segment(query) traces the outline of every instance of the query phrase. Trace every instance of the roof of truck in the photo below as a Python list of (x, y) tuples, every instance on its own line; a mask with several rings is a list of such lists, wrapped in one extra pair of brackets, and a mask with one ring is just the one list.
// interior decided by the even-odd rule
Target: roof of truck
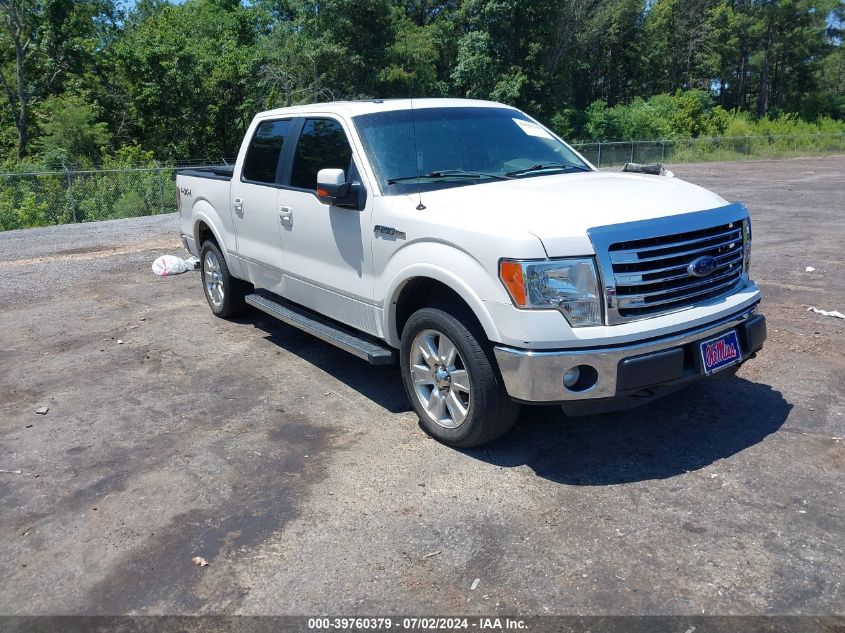
[(348, 101), (339, 101), (292, 106), (262, 112), (257, 116), (311, 113), (325, 112), (353, 116), (378, 112), (409, 109), (413, 106), (414, 109), (459, 107), (497, 107), (512, 108), (504, 104), (489, 101), (469, 99), (447, 98), (431, 98), (405, 99), (375, 99)]

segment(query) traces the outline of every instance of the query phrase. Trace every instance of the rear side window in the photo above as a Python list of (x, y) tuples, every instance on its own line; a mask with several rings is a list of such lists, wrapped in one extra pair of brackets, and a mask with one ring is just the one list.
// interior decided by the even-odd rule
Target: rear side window
[(248, 149), (244, 162), (242, 177), (246, 180), (264, 183), (275, 183), (279, 158), (288, 129), (291, 120), (264, 121), (258, 126)]
[(311, 190), (316, 190), (317, 174), (320, 169), (329, 168), (336, 168), (343, 169), (349, 178), (352, 154), (352, 150), (342, 126), (336, 121), (327, 119), (307, 119), (305, 123), (296, 148), (293, 161), (291, 180), (291, 186)]

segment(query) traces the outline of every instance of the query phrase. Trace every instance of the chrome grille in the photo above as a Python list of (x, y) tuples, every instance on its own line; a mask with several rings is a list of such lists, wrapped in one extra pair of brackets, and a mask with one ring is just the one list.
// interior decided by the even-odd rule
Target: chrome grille
[[(616, 299), (616, 308), (620, 317), (628, 319), (641, 318), (672, 311), (724, 294), (735, 286), (742, 279), (743, 265), (743, 223), (739, 220), (716, 226), (679, 233), (612, 243), (608, 248)], [(705, 277), (696, 277), (689, 273), (688, 267), (695, 259), (709, 255), (716, 259), (716, 268)]]

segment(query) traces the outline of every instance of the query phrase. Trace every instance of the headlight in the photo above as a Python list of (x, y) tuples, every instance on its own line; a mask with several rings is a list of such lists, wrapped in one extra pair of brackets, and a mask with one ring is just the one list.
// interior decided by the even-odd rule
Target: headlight
[(572, 326), (602, 325), (601, 307), (599, 299), (598, 282), (595, 264), (593, 258), (569, 258), (560, 260), (528, 261), (501, 260), (499, 273), (501, 280), (517, 307), (531, 309), (560, 309)]
[(743, 271), (746, 276), (749, 276), (751, 257), (752, 236), (751, 221), (750, 215), (743, 222), (743, 250), (744, 254), (743, 263)]

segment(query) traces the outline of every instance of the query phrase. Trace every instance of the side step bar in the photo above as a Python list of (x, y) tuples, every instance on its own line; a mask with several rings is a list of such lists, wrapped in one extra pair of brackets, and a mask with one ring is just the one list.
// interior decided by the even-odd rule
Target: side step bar
[(362, 334), (295, 304), (289, 302), (265, 290), (257, 290), (245, 297), (246, 303), (288, 324), (346, 351), (375, 365), (395, 364), (397, 360), (397, 351), (385, 344), (371, 339)]

